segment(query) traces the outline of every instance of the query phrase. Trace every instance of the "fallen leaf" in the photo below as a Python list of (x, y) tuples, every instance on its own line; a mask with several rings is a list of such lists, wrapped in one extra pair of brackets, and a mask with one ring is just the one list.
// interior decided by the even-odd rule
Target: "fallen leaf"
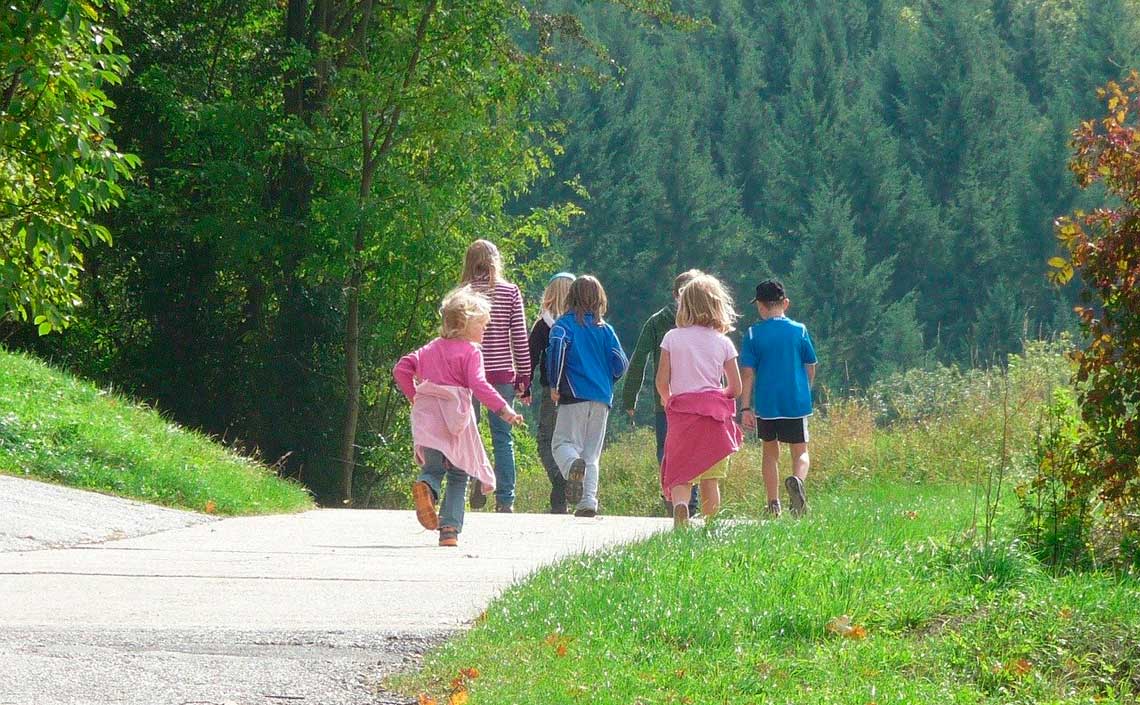
[(859, 640), (866, 638), (867, 634), (865, 627), (857, 624), (851, 626), (850, 630), (844, 634), (847, 638)]
[(679, 679), (685, 678), (684, 677), (686, 673), (685, 669), (677, 669), (674, 673), (675, 677)]
[(1032, 669), (1032, 665), (1028, 660), (1021, 658), (1010, 662), (1007, 666), (1007, 670), (1014, 675), (1021, 676), (1027, 674)]
[(214, 500), (208, 500), (204, 508), (205, 513), (210, 514), (214, 514), (217, 508)]
[(851, 629), (851, 617), (847, 615), (841, 615), (828, 621), (824, 628), (826, 632), (838, 635), (846, 635)]
[(437, 701), (432, 697), (422, 692), (418, 697), (418, 705), (438, 705)]
[(918, 515), (917, 511), (912, 510), (904, 512), (904, 516), (909, 519), (913, 520), (917, 519)]
[(556, 647), (555, 652), (558, 657), (565, 657), (568, 652), (567, 645), (564, 643), (559, 643)]
[(474, 667), (469, 668), (461, 669), (460, 673), (464, 676), (471, 680), (477, 679), (481, 675), (478, 669)]
[(468, 698), (468, 694), (466, 689), (460, 689), (451, 694), (448, 699), (448, 705), (466, 705)]
[(1058, 614), (1061, 619), (1067, 620), (1071, 618), (1073, 614), (1073, 610), (1068, 607), (1064, 607), (1060, 609)]
[(465, 679), (462, 674), (452, 679), (450, 683), (450, 687), (452, 691), (455, 691), (464, 688)]

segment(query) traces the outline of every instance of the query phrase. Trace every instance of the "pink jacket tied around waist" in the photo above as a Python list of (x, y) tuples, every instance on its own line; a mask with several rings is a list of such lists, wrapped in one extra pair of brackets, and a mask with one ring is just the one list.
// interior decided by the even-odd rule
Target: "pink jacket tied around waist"
[(736, 409), (735, 400), (719, 390), (679, 394), (671, 397), (666, 406), (667, 430), (664, 455), (661, 466), (661, 484), (667, 498), (673, 486), (689, 484), (697, 477), (739, 449), (743, 440), (743, 432), (735, 420)]
[(495, 488), (495, 478), (492, 466), (486, 453), (478, 429), (473, 408), (471, 390), (463, 387), (436, 384), (429, 381), (423, 381), (416, 385), (411, 414), (411, 422), (416, 461), (423, 466), (423, 448), (439, 450), (454, 466), (480, 482), (484, 494), (491, 494)]

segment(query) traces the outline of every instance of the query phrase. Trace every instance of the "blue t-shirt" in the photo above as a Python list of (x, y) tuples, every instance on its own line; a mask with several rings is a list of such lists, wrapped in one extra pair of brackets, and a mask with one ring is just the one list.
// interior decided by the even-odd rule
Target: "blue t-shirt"
[(740, 366), (755, 370), (755, 383), (753, 393), (753, 409), (757, 417), (764, 419), (799, 418), (812, 415), (812, 399), (810, 385), (804, 365), (817, 363), (815, 351), (806, 327), (781, 315), (755, 323), (744, 334), (740, 354)]

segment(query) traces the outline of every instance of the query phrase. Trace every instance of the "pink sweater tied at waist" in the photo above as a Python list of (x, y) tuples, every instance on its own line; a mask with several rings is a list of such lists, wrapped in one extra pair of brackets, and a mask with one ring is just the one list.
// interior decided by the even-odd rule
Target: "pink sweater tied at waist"
[(661, 466), (661, 482), (663, 491), (668, 498), (672, 486), (690, 484), (698, 476), (740, 449), (743, 439), (742, 430), (735, 420), (736, 402), (721, 389), (681, 394), (671, 397), (666, 407), (667, 427), (664, 455)]
[(416, 461), (422, 466), (424, 462), (423, 449), (428, 448), (441, 452), (453, 465), (481, 483), (483, 494), (491, 494), (495, 488), (495, 475), (479, 434), (473, 407), (471, 390), (464, 387), (441, 385), (428, 381), (423, 381), (416, 385), (411, 414), (411, 422)]

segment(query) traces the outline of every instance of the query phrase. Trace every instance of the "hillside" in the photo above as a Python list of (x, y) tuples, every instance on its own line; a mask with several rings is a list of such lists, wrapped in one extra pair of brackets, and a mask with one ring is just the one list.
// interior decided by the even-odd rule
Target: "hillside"
[(156, 411), (58, 371), (33, 358), (0, 350), (0, 473), (24, 476), (168, 506), (221, 514), (258, 514), (301, 510), (312, 506), (312, 500), (302, 486), (276, 477), (272, 471), (221, 446), (205, 436), (170, 423)]

